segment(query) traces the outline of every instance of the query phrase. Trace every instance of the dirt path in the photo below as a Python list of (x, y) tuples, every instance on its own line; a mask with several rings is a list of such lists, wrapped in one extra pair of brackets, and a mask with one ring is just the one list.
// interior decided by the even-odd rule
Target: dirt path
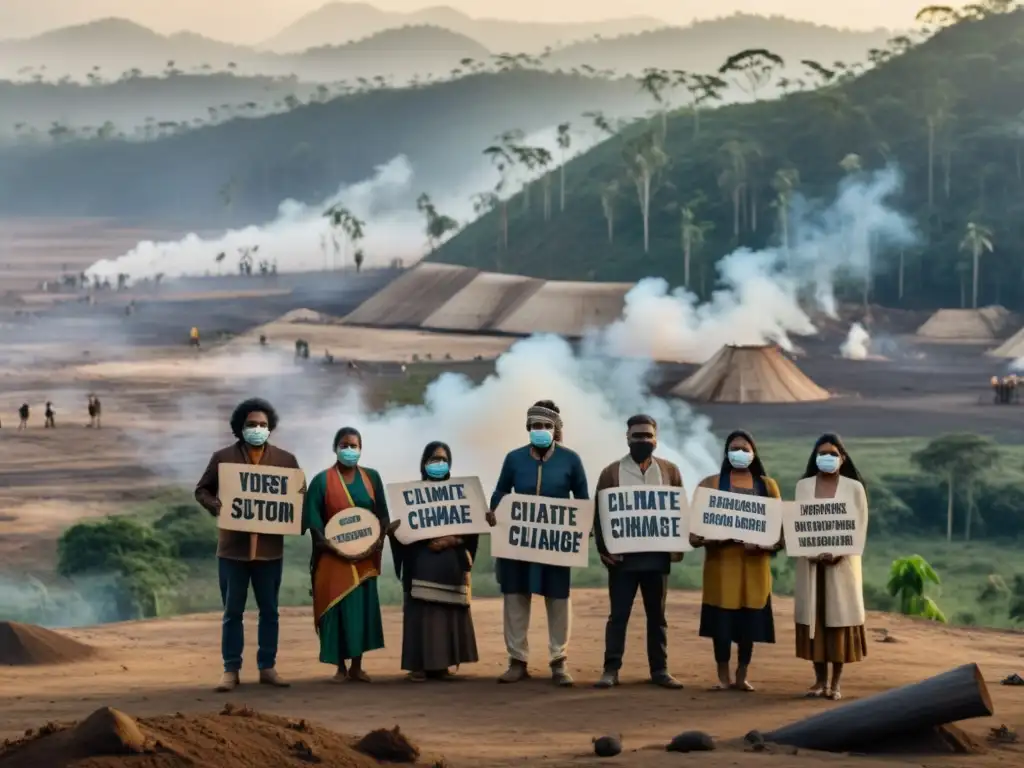
[[(679, 765), (682, 757), (650, 749), (633, 754), (629, 750), (666, 743), (675, 733), (697, 727), (721, 739), (737, 738), (753, 728), (767, 730), (836, 704), (799, 698), (810, 682), (808, 665), (793, 658), (792, 604), (783, 598), (776, 609), (779, 645), (756, 648), (752, 676), (760, 691), (753, 694), (708, 692), (713, 669), (709, 642), (697, 638), (698, 595), (673, 591), (669, 598), (671, 668), (687, 686), (682, 692), (667, 691), (646, 685), (642, 611), (638, 603), (631, 627), (622, 687), (608, 692), (591, 689), (601, 667), (607, 598), (599, 591), (576, 592), (571, 662), (578, 684), (573, 690), (554, 689), (544, 677), (545, 625), (539, 601), (531, 634), (535, 680), (513, 686), (495, 685), (504, 662), (499, 601), (477, 600), (473, 609), (482, 662), (461, 670), (462, 682), (415, 685), (404, 682), (399, 667), (401, 620), (398, 610), (385, 610), (387, 649), (367, 656), (367, 669), (376, 682), (367, 687), (336, 687), (323, 682), (333, 670), (317, 662), (317, 646), (308, 609), (288, 609), (282, 614), (280, 672), (295, 684), (284, 692), (247, 684), (228, 697), (211, 692), (219, 674), (219, 615), (195, 615), (166, 620), (102, 626), (69, 632), (74, 638), (102, 647), (106, 657), (63, 667), (5, 668), (0, 706), (0, 738), (49, 721), (80, 718), (103, 704), (137, 715), (218, 710), (227, 699), (269, 713), (310, 719), (335, 730), (354, 733), (397, 723), (427, 750), (442, 753), (455, 765), (519, 765), (523, 756), (548, 766), (587, 764), (592, 736), (621, 732), (628, 752), (610, 764), (646, 766)], [(849, 668), (843, 691), (848, 701), (921, 679), (966, 662), (979, 662), (989, 683), (998, 716), (965, 724), (968, 732), (982, 740), (991, 726), (1024, 727), (1024, 689), (997, 685), (1000, 677), (1020, 669), (1024, 635), (945, 628), (882, 614), (869, 615), (869, 629), (887, 629), (899, 642), (871, 642), (867, 661)], [(873, 766), (894, 764), (888, 760), (802, 753), (799, 757), (721, 751), (689, 758), (708, 766), (783, 765)], [(908, 762), (933, 766), (1010, 766), (1024, 761), (1024, 745), (1013, 745), (976, 756), (914, 758)], [(255, 614), (246, 616), (248, 646), (243, 681), (254, 680)]]

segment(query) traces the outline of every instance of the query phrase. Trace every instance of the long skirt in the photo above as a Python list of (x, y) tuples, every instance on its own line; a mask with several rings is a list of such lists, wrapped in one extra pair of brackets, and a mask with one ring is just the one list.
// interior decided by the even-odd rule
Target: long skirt
[(726, 609), (704, 603), (701, 608), (699, 636), (734, 643), (758, 643), (771, 644), (775, 643), (775, 628), (770, 594), (766, 604), (762, 609)]
[(826, 594), (825, 567), (819, 565), (816, 569), (816, 597), (815, 628), (814, 639), (810, 635), (810, 626), (796, 623), (796, 656), (801, 659), (818, 663), (853, 663), (861, 660), (867, 656), (867, 643), (864, 625), (849, 627), (829, 627), (825, 626), (826, 606)]
[(364, 582), (329, 611), (322, 620), (319, 629), (320, 659), (322, 663), (338, 666), (346, 660), (361, 656), (367, 652), (384, 648), (384, 637), (376, 577)]
[(405, 592), (403, 607), (403, 636), (401, 669), (412, 672), (439, 672), (461, 664), (476, 663), (479, 658), (470, 606), (447, 605), (416, 600)]

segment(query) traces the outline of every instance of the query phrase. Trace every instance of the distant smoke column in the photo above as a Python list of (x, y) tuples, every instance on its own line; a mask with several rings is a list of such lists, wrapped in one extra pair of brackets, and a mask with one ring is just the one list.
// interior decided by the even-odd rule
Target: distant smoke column
[(870, 339), (870, 335), (860, 323), (854, 323), (850, 328), (847, 338), (840, 347), (841, 355), (845, 358), (853, 360), (864, 360), (869, 356)]

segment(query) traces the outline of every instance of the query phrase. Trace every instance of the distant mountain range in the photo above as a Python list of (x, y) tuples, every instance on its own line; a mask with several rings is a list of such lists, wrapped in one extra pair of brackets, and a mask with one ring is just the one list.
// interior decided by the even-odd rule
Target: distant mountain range
[(125, 19), (106, 19), (78, 26), (63, 28), (22, 40), (0, 41), (0, 77), (24, 79), (33, 74), (52, 81), (66, 74), (80, 79), (90, 73), (110, 81), (133, 69), (152, 74), (168, 71), (233, 70), (240, 73), (298, 77), (305, 80), (330, 81), (380, 75), (406, 79), (414, 75), (448, 74), (464, 58), (486, 59), (491, 53), (477, 41), (438, 26), (416, 26), (385, 30), (364, 39), (342, 45), (314, 48), (295, 54), (280, 54), (224, 43), (188, 32), (165, 36)]
[(864, 31), (842, 30), (778, 16), (769, 17), (746, 14), (735, 14), (718, 19), (696, 22), (688, 27), (669, 27), (607, 39), (578, 42), (552, 52), (547, 58), (550, 67), (573, 67), (588, 65), (619, 72), (637, 74), (648, 67), (695, 72), (713, 72), (731, 54), (750, 48), (765, 48), (781, 56), (789, 65), (798, 66), (801, 59), (812, 59), (822, 63), (864, 61), (870, 48), (879, 48), (896, 33), (883, 29)]
[[(488, 61), (493, 54), (526, 52), (528, 48), (512, 48), (509, 40), (497, 46), (446, 25), (423, 25), (384, 29), (354, 42), (309, 48), (297, 53), (280, 53), (224, 43), (189, 32), (165, 36), (125, 19), (109, 19), (63, 28), (28, 39), (0, 41), (0, 77), (23, 80), (33, 77), (54, 81), (67, 74), (79, 79), (89, 75), (111, 81), (134, 69), (155, 75), (170, 69), (187, 72), (231, 70), (239, 74), (297, 77), (303, 81), (326, 82), (383, 76), (402, 80), (449, 75), (465, 59)], [(881, 46), (890, 33), (886, 30), (862, 31), (839, 30), (784, 18), (736, 15), (683, 27), (672, 27), (572, 43), (546, 53), (543, 66), (549, 69), (586, 67), (635, 74), (647, 67), (713, 72), (728, 55), (748, 47), (765, 47), (795, 63), (806, 57), (824, 62), (863, 60), (869, 48)], [(316, 13), (328, 14), (360, 8), (382, 14), (369, 6), (332, 5)]]
[(666, 26), (665, 22), (651, 17), (632, 17), (585, 23), (533, 23), (471, 17), (453, 8), (442, 6), (424, 9), (410, 13), (387, 12), (365, 3), (332, 2), (301, 18), (258, 47), (279, 52), (293, 52), (359, 38), (391, 28), (409, 25), (430, 25), (443, 27), (475, 39), (492, 51), (538, 53), (549, 47), (554, 48), (596, 36), (610, 37), (641, 32)]

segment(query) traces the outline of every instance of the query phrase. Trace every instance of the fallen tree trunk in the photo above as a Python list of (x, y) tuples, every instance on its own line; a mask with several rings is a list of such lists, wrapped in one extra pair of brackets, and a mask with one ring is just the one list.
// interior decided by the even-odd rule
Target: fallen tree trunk
[(856, 751), (868, 743), (957, 721), (993, 715), (993, 706), (980, 670), (976, 664), (967, 664), (928, 679), (853, 702), (764, 734), (766, 742), (832, 752)]

